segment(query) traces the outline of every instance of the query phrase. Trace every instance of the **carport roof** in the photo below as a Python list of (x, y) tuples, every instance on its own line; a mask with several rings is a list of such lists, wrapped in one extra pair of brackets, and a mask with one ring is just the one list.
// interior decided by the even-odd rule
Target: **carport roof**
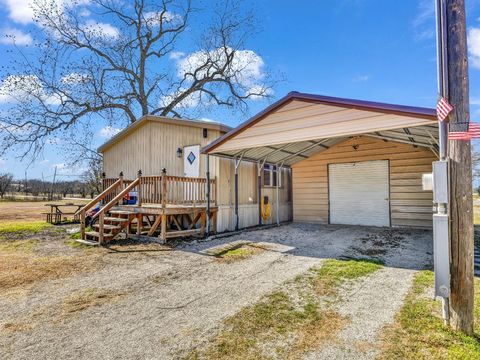
[(430, 148), (434, 153), (438, 147), (436, 109), (398, 105), (293, 92), (291, 92), (284, 97), (253, 117), (203, 148), (201, 152), (224, 157), (241, 157), (248, 161), (262, 161), (274, 164), (290, 165), (329, 147), (349, 137), (363, 135)]

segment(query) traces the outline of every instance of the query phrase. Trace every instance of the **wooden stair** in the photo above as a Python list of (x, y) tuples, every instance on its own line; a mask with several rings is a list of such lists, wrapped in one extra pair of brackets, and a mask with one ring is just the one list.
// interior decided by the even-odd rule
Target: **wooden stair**
[[(114, 239), (120, 232), (131, 225), (132, 216), (134, 213), (129, 211), (119, 210), (110, 210), (108, 216), (104, 217), (103, 234), (104, 241), (110, 241)], [(93, 227), (95, 231), (85, 232), (85, 239), (81, 242), (84, 243), (87, 241), (89, 245), (98, 245), (100, 237), (100, 226), (97, 222)]]

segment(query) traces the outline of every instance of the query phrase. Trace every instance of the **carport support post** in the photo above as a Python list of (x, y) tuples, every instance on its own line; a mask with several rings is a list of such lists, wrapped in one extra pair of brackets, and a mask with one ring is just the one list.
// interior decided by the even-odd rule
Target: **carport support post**
[(261, 182), (261, 175), (263, 167), (265, 162), (260, 162), (259, 160), (258, 165), (258, 174), (257, 178), (258, 196), (258, 218), (259, 224), (261, 227), (262, 223), (262, 204), (261, 197), (262, 199)]
[[(451, 281), (450, 304), (450, 320), (452, 327), (467, 334), (473, 334), (474, 282), (473, 256), (474, 248), (472, 189), (471, 147), (470, 141), (462, 141), (450, 140), (448, 146), (448, 156), (450, 164), (450, 190), (450, 246), (451, 258), (450, 267)], [(442, 5), (441, 10), (444, 15), (441, 20), (443, 31), (442, 61), (446, 75), (443, 79), (444, 89), (448, 102), (454, 105), (454, 109), (448, 118), (451, 130), (464, 131), (468, 130), (469, 112), (468, 58), (467, 50), (465, 0), (440, 0)]]
[(204, 234), (208, 237), (210, 233), (210, 221), (211, 223), (210, 217), (211, 207), (210, 203), (211, 195), (210, 176), (209, 165), (209, 154), (206, 154), (206, 234)]
[(279, 185), (281, 173), (281, 165), (278, 165), (277, 163), (276, 170), (277, 174), (276, 179), (276, 218), (277, 226), (281, 225), (280, 224), (279, 215)]
[(234, 159), (234, 186), (235, 216), (235, 231), (239, 231), (239, 224), (238, 203), (238, 168), (242, 159), (243, 155), (239, 158), (238, 160), (236, 156)]

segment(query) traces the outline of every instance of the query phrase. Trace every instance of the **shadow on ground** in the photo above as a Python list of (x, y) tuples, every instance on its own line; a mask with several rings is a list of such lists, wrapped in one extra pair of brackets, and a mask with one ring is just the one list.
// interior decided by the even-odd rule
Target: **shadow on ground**
[[(267, 243), (281, 245), (281, 249), (290, 248), (287, 253), (298, 256), (320, 258), (335, 258), (339, 259), (354, 258), (374, 258), (384, 261), (386, 266), (411, 269), (431, 269), (433, 265), (432, 257), (433, 247), (432, 231), (420, 229), (388, 228), (357, 226), (290, 223), (281, 226), (247, 231), (225, 237), (215, 238), (205, 241), (195, 241), (181, 244), (176, 247), (183, 250), (198, 253), (204, 253), (209, 248), (237, 241), (246, 241), (256, 243)], [(275, 245), (270, 250), (275, 251)]]

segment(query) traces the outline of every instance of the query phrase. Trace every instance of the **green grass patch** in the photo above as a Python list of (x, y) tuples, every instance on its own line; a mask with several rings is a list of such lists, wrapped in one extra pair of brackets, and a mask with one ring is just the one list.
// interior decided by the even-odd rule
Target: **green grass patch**
[(404, 305), (396, 318), (396, 324), (387, 330), (384, 339), (384, 349), (380, 357), (382, 359), (456, 359), (480, 359), (480, 329), (479, 325), (480, 319), (480, 282), (476, 278), (475, 317), (476, 327), (474, 336), (468, 336), (449, 327), (444, 325), (441, 315), (441, 304), (425, 294), (428, 288), (432, 288), (434, 281), (433, 271), (423, 271), (416, 274), (412, 287), (406, 298)]
[(321, 267), (313, 270), (315, 276), (313, 279), (318, 292), (324, 295), (334, 293), (337, 285), (338, 285), (346, 280), (353, 280), (370, 274), (382, 268), (383, 264), (380, 260), (364, 259), (341, 260), (329, 259), (324, 261)]
[(37, 221), (33, 222), (10, 222), (0, 223), (0, 234), (15, 233), (25, 232), (36, 233), (47, 228), (52, 227), (52, 225), (48, 223), (41, 221)]
[(219, 255), (217, 257), (223, 261), (230, 263), (248, 258), (264, 250), (262, 250), (262, 249), (250, 246), (243, 246), (236, 248), (223, 252)]

